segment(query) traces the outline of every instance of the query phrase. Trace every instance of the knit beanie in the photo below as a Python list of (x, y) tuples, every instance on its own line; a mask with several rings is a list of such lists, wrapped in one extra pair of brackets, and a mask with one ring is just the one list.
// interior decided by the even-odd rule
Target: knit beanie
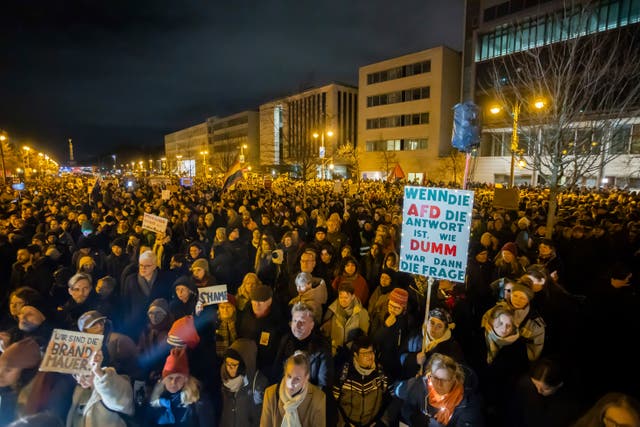
[(443, 322), (446, 328), (447, 327), (452, 323), (452, 317), (450, 313), (446, 310), (442, 308), (438, 307), (433, 309), (429, 311), (429, 318), (436, 318)]
[(527, 297), (529, 301), (533, 300), (534, 296), (534, 290), (529, 287), (525, 285), (520, 282), (517, 282), (513, 284), (512, 293), (518, 291), (524, 293)]
[(516, 244), (513, 242), (506, 242), (501, 249), (501, 251), (506, 251), (510, 252), (515, 256), (519, 255), (518, 254), (518, 252)]
[(52, 318), (53, 314), (50, 306), (50, 302), (45, 300), (39, 293), (37, 296), (35, 295), (27, 301), (25, 301), (25, 307), (28, 306), (32, 307), (37, 310), (42, 314), (45, 319)]
[(189, 364), (186, 352), (184, 348), (172, 348), (170, 353), (166, 360), (162, 373), (162, 377), (163, 379), (169, 375), (174, 374), (181, 374), (187, 376), (190, 374), (189, 368)]
[(152, 308), (156, 308), (163, 311), (166, 315), (168, 315), (170, 310), (168, 302), (163, 298), (156, 298), (150, 305), (148, 311), (152, 310), (150, 309)]
[(3, 361), (7, 367), (12, 368), (28, 369), (38, 367), (42, 358), (39, 345), (33, 338), (29, 337), (30, 338), (25, 338), (10, 345), (0, 356), (0, 361)]
[(239, 361), (238, 374), (243, 375), (245, 374), (246, 366), (245, 368), (244, 360), (238, 351), (231, 347), (228, 347), (224, 354), (223, 364), (224, 363), (224, 359), (229, 358)]
[(394, 288), (389, 295), (389, 301), (392, 301), (406, 309), (408, 301), (409, 296), (407, 291), (401, 288)]
[(191, 270), (195, 269), (196, 268), (200, 268), (204, 269), (208, 274), (209, 272), (209, 264), (207, 260), (203, 258), (199, 258), (195, 260), (191, 266)]
[(194, 324), (194, 319), (192, 315), (188, 315), (175, 320), (168, 333), (167, 342), (169, 344), (176, 347), (181, 347), (185, 346), (191, 349), (195, 348), (201, 341)]

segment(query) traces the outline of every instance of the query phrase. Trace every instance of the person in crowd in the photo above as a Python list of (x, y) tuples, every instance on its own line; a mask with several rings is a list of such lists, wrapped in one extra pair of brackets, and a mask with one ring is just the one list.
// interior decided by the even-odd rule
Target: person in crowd
[(9, 345), (21, 337), (21, 333), (18, 327), (19, 319), (19, 314), (22, 307), (28, 303), (28, 301), (40, 298), (40, 294), (35, 289), (28, 287), (20, 287), (11, 292), (9, 296), (9, 316), (4, 316), (0, 333), (0, 352), (4, 351)]
[(91, 368), (91, 372), (87, 374), (75, 374), (74, 378), (78, 384), (73, 393), (72, 402), (67, 417), (67, 426), (84, 426), (127, 427), (126, 418), (134, 414), (133, 391), (129, 378), (119, 373), (112, 367), (102, 367), (103, 361), (103, 355), (101, 351), (97, 351), (91, 358), (89, 364)]
[(369, 293), (372, 294), (377, 286), (377, 282), (382, 266), (382, 253), (380, 244), (376, 243), (372, 243), (366, 254), (360, 259), (360, 270), (366, 282), (369, 286)]
[(95, 310), (91, 310), (81, 315), (77, 322), (77, 328), (81, 332), (103, 335), (103, 358), (106, 359), (106, 363), (112, 367), (118, 372), (133, 378), (138, 378), (138, 350), (136, 345), (132, 339), (125, 335), (114, 331), (111, 321), (103, 314)]
[(318, 277), (323, 279), (327, 283), (331, 284), (335, 278), (337, 274), (337, 266), (339, 262), (336, 257), (333, 246), (327, 243), (320, 245), (319, 258), (321, 259), (316, 268)]
[(388, 268), (381, 269), (381, 271), (377, 279), (377, 285), (370, 297), (367, 309), (371, 319), (375, 318), (379, 319), (384, 317), (387, 311), (388, 299), (389, 293), (396, 287), (395, 282), (396, 271)]
[(41, 357), (40, 348), (37, 342), (31, 338), (25, 338), (6, 347), (0, 356), (0, 425), (6, 425), (15, 419), (18, 413), (22, 412), (17, 405), (25, 405), (27, 399), (31, 388), (29, 386), (36, 375), (41, 361)]
[(147, 312), (148, 321), (138, 340), (139, 365), (141, 369), (143, 378), (148, 378), (157, 379), (161, 371), (164, 360), (170, 349), (170, 345), (167, 342), (168, 334), (174, 320), (170, 312), (169, 305), (166, 300), (159, 298), (151, 302)]
[(557, 252), (555, 243), (550, 239), (545, 238), (538, 242), (536, 263), (545, 267), (550, 279), (556, 284), (562, 284), (566, 279), (564, 269), (564, 265)]
[(216, 355), (222, 359), (227, 349), (238, 337), (236, 324), (237, 320), (236, 313), (236, 302), (235, 298), (232, 294), (228, 293), (226, 302), (221, 302), (218, 306), (218, 315), (215, 336)]
[(400, 382), (394, 389), (394, 394), (403, 401), (401, 413), (402, 420), (410, 426), (437, 426), (460, 427), (466, 426), (483, 427), (485, 423), (482, 407), (481, 397), (478, 392), (478, 381), (473, 371), (449, 357), (435, 352), (430, 358), (427, 364), (423, 375)]
[(163, 426), (197, 427), (205, 425), (215, 419), (212, 405), (208, 398), (201, 393), (200, 382), (190, 374), (189, 361), (184, 348), (173, 348), (167, 358), (162, 373), (162, 380), (157, 383), (152, 390), (146, 411), (144, 425), (156, 427)]
[(524, 274), (529, 263), (525, 257), (518, 257), (518, 252), (517, 245), (512, 242), (507, 242), (502, 247), (500, 251), (496, 256), (494, 260), (494, 279), (507, 278), (516, 280)]
[(574, 423), (570, 427), (640, 427), (640, 403), (635, 397), (619, 392), (609, 392), (604, 395)]
[(332, 288), (336, 293), (341, 283), (351, 283), (355, 291), (355, 295), (362, 304), (366, 306), (368, 304), (369, 296), (369, 288), (367, 283), (363, 276), (358, 271), (359, 265), (356, 259), (352, 256), (348, 256), (342, 259), (340, 273), (335, 278), (332, 283)]
[(445, 308), (435, 308), (429, 311), (428, 319), (422, 328), (422, 333), (415, 334), (408, 339), (407, 346), (407, 351), (401, 355), (401, 360), (403, 367), (402, 378), (410, 378), (422, 371), (425, 364), (432, 354), (437, 353), (446, 355), (461, 363), (464, 363), (464, 354), (461, 346), (458, 342), (452, 335), (452, 330), (456, 327), (451, 315)]
[(71, 297), (60, 309), (59, 317), (65, 326), (69, 329), (74, 329), (79, 317), (84, 313), (90, 310), (94, 310), (98, 306), (99, 299), (93, 288), (91, 276), (86, 273), (77, 273), (69, 279), (68, 286), (68, 292)]
[(114, 324), (120, 327), (121, 319), (121, 308), (119, 302), (119, 295), (117, 292), (117, 280), (111, 276), (103, 276), (96, 282), (95, 291), (98, 298), (96, 306), (96, 310), (110, 318)]
[(275, 287), (276, 283), (280, 280), (281, 274), (281, 266), (282, 259), (278, 260), (273, 258), (273, 252), (276, 248), (276, 244), (271, 235), (263, 233), (260, 237), (259, 243), (254, 262), (254, 270), (261, 282), (273, 287)]
[(565, 380), (565, 372), (557, 361), (546, 358), (541, 358), (534, 362), (528, 372), (520, 377), (515, 386), (509, 393), (509, 399), (506, 405), (506, 426), (534, 427), (538, 426), (559, 427), (569, 426), (576, 421), (581, 411), (579, 396)]
[(250, 272), (245, 275), (236, 295), (236, 307), (239, 312), (243, 311), (250, 306), (251, 298), (250, 296), (253, 289), (258, 286), (262, 284), (256, 274), (252, 272)]
[(386, 315), (380, 319), (373, 319), (371, 327), (371, 334), (378, 357), (384, 367), (387, 374), (392, 381), (399, 379), (401, 375), (401, 365), (399, 355), (406, 346), (406, 342), (409, 329), (409, 324), (407, 312), (407, 308), (409, 295), (407, 291), (401, 288), (395, 288), (389, 295)]
[(298, 295), (290, 300), (288, 304), (289, 308), (293, 307), (296, 303), (300, 302), (304, 303), (312, 308), (314, 313), (315, 318), (314, 319), (316, 324), (321, 324), (323, 312), (323, 305), (328, 301), (327, 292), (327, 288), (325, 282), (321, 280), (314, 279), (311, 273), (301, 272), (296, 275), (295, 281)]
[(170, 301), (171, 295), (171, 284), (167, 282), (167, 278), (164, 273), (157, 270), (157, 265), (155, 255), (150, 249), (140, 254), (139, 259), (139, 269), (138, 273), (132, 273), (124, 280), (123, 287), (122, 302), (123, 304), (125, 332), (132, 338), (137, 338), (142, 330), (145, 323), (145, 315), (150, 302), (158, 298), (163, 298)]
[(373, 344), (368, 336), (362, 335), (354, 340), (351, 349), (352, 359), (346, 361), (338, 371), (338, 377), (333, 389), (333, 396), (337, 404), (339, 412), (338, 425), (342, 427), (351, 425), (366, 426), (382, 425), (387, 426), (393, 425), (394, 417), (393, 411), (389, 411), (392, 398), (390, 384), (381, 365), (377, 363)]
[(53, 330), (58, 324), (55, 315), (50, 306), (44, 298), (38, 294), (25, 302), (18, 315), (18, 328), (20, 332), (17, 338), (31, 337), (35, 339), (43, 352), (49, 341)]
[(345, 355), (349, 353), (351, 344), (358, 336), (368, 334), (369, 330), (369, 316), (366, 309), (362, 305), (355, 294), (355, 290), (352, 283), (346, 282), (340, 284), (338, 288), (338, 297), (329, 307), (324, 318), (321, 328), (322, 332), (331, 340), (332, 354), (335, 358), (339, 358), (339, 355)]
[(285, 334), (280, 341), (277, 354), (274, 360), (271, 382), (278, 382), (282, 373), (278, 367), (283, 366), (284, 361), (298, 350), (304, 351), (309, 356), (309, 368), (308, 372), (310, 381), (325, 391), (330, 391), (332, 386), (334, 368), (331, 353), (331, 348), (327, 339), (320, 333), (315, 324), (313, 309), (304, 303), (296, 303), (291, 309), (291, 324), (289, 333)]
[(232, 427), (239, 426), (258, 427), (260, 423), (260, 418), (265, 390), (268, 384), (267, 379), (256, 367), (257, 346), (254, 340), (240, 338), (232, 343), (230, 347), (226, 349), (221, 368), (222, 392), (222, 410), (219, 425), (221, 427)]
[(171, 315), (175, 320), (187, 315), (194, 315), (196, 304), (198, 300), (198, 290), (196, 284), (191, 276), (181, 276), (173, 282), (173, 293), (174, 297), (171, 301), (169, 307)]
[[(126, 239), (123, 237), (117, 237), (110, 244), (111, 253), (105, 257), (105, 274), (118, 279), (118, 285), (120, 285), (119, 279), (128, 263), (130, 262), (125, 252), (126, 246)], [(120, 293), (120, 286), (117, 286), (117, 293)]]
[(273, 291), (269, 286), (263, 285), (257, 285), (251, 292), (251, 302), (247, 309), (239, 313), (237, 324), (238, 337), (252, 339), (258, 344), (257, 356), (257, 365), (259, 370), (267, 375), (271, 375), (273, 363), (277, 353), (280, 341), (286, 332), (286, 319), (283, 313), (283, 309), (277, 306), (277, 301), (273, 297)]
[(210, 266), (209, 261), (205, 258), (198, 258), (191, 263), (190, 272), (191, 270), (191, 277), (197, 288), (212, 286), (218, 284), (216, 279), (210, 272)]
[(286, 359), (281, 381), (267, 388), (265, 392), (260, 421), (260, 427), (277, 427), (281, 426), (296, 427), (326, 427), (326, 400), (325, 393), (310, 381), (311, 371), (310, 360), (304, 352), (298, 351)]

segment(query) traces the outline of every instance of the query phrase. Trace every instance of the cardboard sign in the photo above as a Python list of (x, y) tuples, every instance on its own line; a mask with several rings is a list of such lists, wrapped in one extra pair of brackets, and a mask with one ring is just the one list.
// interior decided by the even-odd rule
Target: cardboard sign
[(400, 271), (441, 279), (446, 279), (456, 282), (464, 282), (465, 278), (471, 219), (474, 195), (473, 191), (439, 188), (405, 186), (404, 191), (402, 235), (400, 254)]
[(101, 349), (104, 335), (86, 333), (82, 332), (59, 329), (54, 329), (39, 369), (40, 371), (65, 373), (72, 374), (87, 374), (91, 372), (91, 368), (89, 363), (94, 354)]
[(499, 208), (512, 209), (517, 210), (519, 205), (519, 188), (511, 188), (507, 189), (503, 188), (495, 188), (494, 191), (493, 207)]
[(227, 285), (219, 285), (217, 286), (213, 286), (198, 288), (199, 297), (199, 301), (201, 301), (204, 306), (218, 304), (223, 302), (227, 302)]
[(144, 213), (143, 223), (142, 224), (142, 228), (150, 231), (155, 232), (165, 233), (168, 223), (168, 219), (155, 215), (147, 213)]
[(162, 190), (161, 195), (161, 199), (164, 200), (169, 200), (171, 196), (171, 191), (169, 190)]

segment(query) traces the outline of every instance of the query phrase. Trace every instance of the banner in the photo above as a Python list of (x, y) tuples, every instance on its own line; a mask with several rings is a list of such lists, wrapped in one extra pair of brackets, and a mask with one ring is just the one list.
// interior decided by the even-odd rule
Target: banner
[(503, 188), (495, 188), (494, 190), (493, 207), (497, 208), (501, 208), (517, 210), (519, 206), (519, 188), (511, 188), (507, 189)]
[(101, 349), (104, 335), (86, 333), (82, 332), (59, 329), (54, 329), (39, 369), (41, 371), (74, 374), (87, 374), (91, 372), (91, 368), (89, 362), (94, 354)]
[(142, 228), (150, 231), (155, 232), (165, 233), (168, 223), (168, 219), (155, 215), (147, 213), (144, 213), (143, 223), (142, 224)]
[(222, 303), (223, 302), (227, 302), (227, 285), (219, 285), (217, 286), (213, 286), (198, 288), (199, 297), (199, 301), (201, 301), (204, 306)]
[(464, 282), (466, 269), (471, 217), (474, 195), (472, 191), (452, 189), (405, 186), (404, 191), (402, 235), (400, 253), (400, 271), (441, 279), (446, 279), (456, 282)]

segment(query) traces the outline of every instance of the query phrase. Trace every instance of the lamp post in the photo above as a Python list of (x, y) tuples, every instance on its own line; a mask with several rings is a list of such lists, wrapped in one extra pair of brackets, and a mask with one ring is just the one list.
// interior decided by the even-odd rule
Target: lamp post
[(7, 184), (6, 183), (6, 171), (4, 153), (4, 142), (7, 138), (6, 135), (2, 134), (0, 136), (0, 155), (2, 167), (3, 175), (3, 183)]
[[(518, 99), (512, 106), (510, 113), (512, 120), (512, 128), (511, 143), (510, 147), (511, 151), (510, 170), (509, 187), (512, 188), (515, 186), (515, 162), (516, 154), (519, 149), (519, 138), (518, 134), (519, 118), (522, 104)], [(533, 107), (540, 111), (546, 105), (544, 101), (540, 99), (533, 102)], [(503, 110), (504, 108), (498, 105), (496, 105), (490, 108), (490, 112), (493, 114), (497, 114)]]
[(325, 153), (325, 132), (328, 138), (329, 137), (333, 136), (333, 132), (330, 130), (326, 131), (322, 131), (321, 133), (315, 132), (314, 131), (313, 136), (316, 140), (320, 137), (319, 157), (321, 160), (321, 175), (322, 179), (325, 179), (325, 167), (324, 163)]
[(30, 165), (29, 163), (30, 159), (29, 157), (31, 148), (27, 146), (23, 146), (23, 150), (25, 151), (25, 179), (27, 179), (29, 174)]
[(210, 153), (206, 150), (202, 151), (200, 151), (200, 153), (203, 157), (203, 174), (206, 179), (207, 177), (207, 160), (206, 156)]

